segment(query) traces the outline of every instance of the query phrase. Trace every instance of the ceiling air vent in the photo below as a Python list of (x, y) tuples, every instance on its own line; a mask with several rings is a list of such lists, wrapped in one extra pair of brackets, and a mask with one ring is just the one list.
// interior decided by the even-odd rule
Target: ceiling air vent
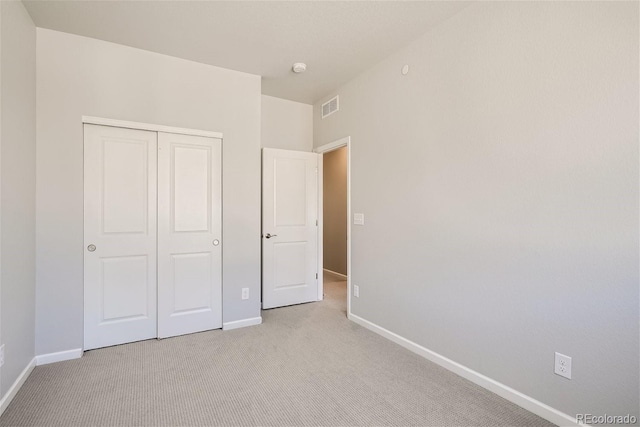
[(339, 110), (339, 100), (338, 96), (335, 96), (335, 97), (323, 104), (322, 105), (322, 119), (323, 119), (328, 116)]

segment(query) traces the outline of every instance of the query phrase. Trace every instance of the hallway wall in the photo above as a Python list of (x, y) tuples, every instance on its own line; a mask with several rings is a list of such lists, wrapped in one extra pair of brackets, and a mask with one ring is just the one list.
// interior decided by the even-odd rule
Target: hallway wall
[(324, 268), (347, 276), (347, 153), (347, 147), (342, 148), (324, 154), (323, 161), (323, 263)]

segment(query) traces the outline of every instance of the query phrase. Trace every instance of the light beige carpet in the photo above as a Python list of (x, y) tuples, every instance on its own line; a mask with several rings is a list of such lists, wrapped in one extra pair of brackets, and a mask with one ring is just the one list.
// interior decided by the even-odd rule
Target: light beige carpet
[(322, 302), (263, 311), (263, 325), (230, 331), (213, 331), (157, 341), (153, 340), (86, 352), (81, 359), (37, 367), (0, 419), (0, 426), (251, 426), (255, 425), (372, 426), (548, 426), (548, 422), (463, 379), (346, 319), (346, 282), (330, 282), (325, 285), (326, 299)]

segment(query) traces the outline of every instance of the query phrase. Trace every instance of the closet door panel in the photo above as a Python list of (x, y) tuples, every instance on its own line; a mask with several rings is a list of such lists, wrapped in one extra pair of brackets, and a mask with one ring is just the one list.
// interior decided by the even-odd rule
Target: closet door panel
[(156, 282), (157, 166), (157, 134), (153, 132), (94, 125), (84, 125), (84, 346), (84, 350), (152, 338), (156, 336), (157, 326)]
[(212, 183), (210, 178), (211, 168), (211, 147), (195, 147), (173, 146), (173, 152), (169, 154), (173, 157), (173, 178), (171, 182), (173, 198), (170, 202), (174, 212), (172, 232), (209, 232), (211, 227), (211, 187)]
[(222, 326), (221, 253), (221, 139), (210, 138), (164, 133), (159, 133), (158, 172), (158, 338), (166, 337), (218, 328)]

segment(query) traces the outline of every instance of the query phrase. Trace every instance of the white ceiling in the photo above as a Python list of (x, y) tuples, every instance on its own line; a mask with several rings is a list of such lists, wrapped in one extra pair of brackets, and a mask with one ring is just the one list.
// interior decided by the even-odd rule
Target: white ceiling
[[(467, 6), (468, 2), (444, 1), (163, 1), (44, 1), (22, 0), (36, 26), (104, 40), (212, 65), (263, 76), (261, 93), (311, 104), (400, 48)], [(290, 70), (293, 62), (305, 62), (308, 67), (305, 74), (295, 74)]]

